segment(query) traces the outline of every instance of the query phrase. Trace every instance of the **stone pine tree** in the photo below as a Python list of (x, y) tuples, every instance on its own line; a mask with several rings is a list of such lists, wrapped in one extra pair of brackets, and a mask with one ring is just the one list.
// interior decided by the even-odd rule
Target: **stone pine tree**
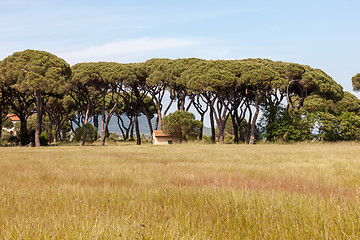
[(246, 85), (250, 85), (255, 97), (254, 99), (255, 109), (255, 113), (252, 119), (251, 124), (251, 132), (249, 144), (254, 144), (255, 142), (255, 131), (256, 123), (259, 112), (260, 98), (262, 94), (264, 94), (263, 90), (267, 89), (270, 84), (271, 86), (271, 82), (277, 79), (278, 77), (277, 73), (268, 67), (262, 66), (260, 68), (252, 70), (248, 72), (247, 72), (241, 76), (241, 79)]
[(195, 119), (195, 115), (189, 112), (183, 111), (178, 110), (177, 112), (171, 113), (163, 118), (163, 126), (162, 126), (165, 133), (171, 136), (178, 137), (179, 137), (181, 141), (184, 140), (186, 141), (188, 137), (196, 138), (199, 134), (203, 126), (202, 122)]
[[(9, 82), (6, 77), (1, 75), (1, 72), (0, 75), (0, 138), (1, 140), (1, 136), (2, 130), (1, 132), (2, 126), (3, 120), (5, 119), (2, 117), (6, 115), (6, 111), (9, 101), (10, 97), (9, 90), (10, 85)], [(1, 60), (0, 62), (0, 67), (1, 65)]]
[[(119, 96), (118, 92), (122, 89), (122, 82), (125, 77), (126, 79), (129, 73), (126, 66), (122, 64), (111, 62), (97, 62), (93, 63), (80, 63), (73, 66), (73, 75), (68, 87), (70, 89), (69, 93), (77, 103), (81, 106), (85, 113), (85, 116), (83, 124), (87, 124), (90, 113), (97, 105), (100, 109), (101, 115), (101, 145), (105, 146), (106, 130), (111, 118), (117, 107), (119, 100)], [(114, 93), (113, 96), (112, 107), (106, 112), (106, 97), (110, 93)], [(80, 141), (80, 145), (82, 145), (84, 141)]]
[[(169, 69), (168, 65), (172, 61), (168, 59), (151, 59), (144, 63), (146, 70), (146, 83), (147, 89), (153, 100), (155, 104), (157, 113), (157, 118), (155, 128), (157, 129), (161, 129), (162, 122), (163, 108), (163, 99), (167, 90), (169, 87)], [(166, 115), (166, 112), (163, 114)], [(172, 103), (171, 101), (169, 105)], [(151, 133), (152, 135), (152, 130)]]
[(352, 77), (352, 82), (353, 90), (355, 91), (359, 91), (360, 89), (360, 73), (357, 73), (356, 75)]
[(40, 138), (42, 119), (44, 108), (44, 97), (48, 95), (55, 95), (60, 93), (63, 91), (62, 87), (71, 74), (70, 66), (62, 59), (48, 52), (36, 50), (26, 50), (21, 52), (16, 52), (2, 61), (1, 66), (1, 74), (12, 78), (13, 83), (12, 87), (17, 90), (23, 91), (27, 89), (32, 92), (36, 103), (36, 112), (37, 118), (35, 130), (35, 146), (40, 147)]

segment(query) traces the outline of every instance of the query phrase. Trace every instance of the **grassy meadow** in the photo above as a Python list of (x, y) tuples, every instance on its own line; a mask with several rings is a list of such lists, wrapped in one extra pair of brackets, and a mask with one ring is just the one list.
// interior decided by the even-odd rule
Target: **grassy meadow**
[(314, 144), (307, 143), (288, 145), (221, 145), (187, 144), (166, 146), (134, 145), (76, 147), (72, 146), (37, 148), (0, 148), (0, 239), (360, 239), (360, 143)]

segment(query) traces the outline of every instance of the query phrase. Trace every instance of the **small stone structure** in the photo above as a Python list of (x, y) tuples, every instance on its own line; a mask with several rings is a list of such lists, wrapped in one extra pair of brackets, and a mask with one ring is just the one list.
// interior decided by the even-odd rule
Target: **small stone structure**
[(179, 143), (180, 142), (180, 138), (176, 137), (172, 137), (168, 135), (167, 135), (161, 130), (154, 130), (152, 136), (152, 144), (155, 145), (166, 145), (175, 143)]

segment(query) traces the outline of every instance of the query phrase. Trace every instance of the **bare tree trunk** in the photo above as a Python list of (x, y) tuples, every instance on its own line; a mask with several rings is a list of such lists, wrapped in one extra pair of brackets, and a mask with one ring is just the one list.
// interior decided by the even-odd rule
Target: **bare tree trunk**
[[(162, 123), (162, 119), (161, 110), (162, 110), (159, 103), (156, 103), (157, 113), (157, 122), (155, 127), (157, 128), (155, 129), (161, 129)], [(152, 135), (152, 130), (151, 133)]]
[(259, 112), (259, 99), (258, 94), (255, 90), (255, 108), (256, 110), (254, 116), (252, 120), (251, 127), (251, 134), (249, 144), (255, 144), (255, 132), (256, 122)]
[(139, 116), (135, 115), (135, 123), (136, 139), (137, 145), (141, 145), (141, 138), (139, 128), (138, 117)]
[(103, 97), (101, 109), (101, 146), (105, 146), (106, 131), (105, 120), (106, 122), (105, 107), (106, 103), (105, 98), (106, 94), (103, 94)]
[(245, 110), (242, 110), (241, 118), (239, 115), (235, 116), (235, 119), (238, 127), (239, 141), (244, 142), (245, 142), (246, 138), (244, 135), (243, 129), (241, 125), (241, 124), (245, 117)]
[(210, 116), (211, 132), (211, 142), (213, 143), (217, 142), (215, 140), (215, 126), (214, 121), (213, 110), (211, 106), (210, 109)]
[(250, 140), (251, 123), (252, 119), (252, 115), (253, 115), (250, 105), (247, 105), (247, 109), (249, 110), (249, 116), (246, 132), (246, 141), (249, 142)]
[[(118, 125), (119, 128), (122, 133), (123, 137), (123, 139), (125, 142), (127, 138), (127, 134), (126, 136), (125, 133), (123, 129), (123, 126), (126, 132), (126, 130), (124, 126), (123, 119), (122, 121), (121, 116), (118, 115), (117, 117), (117, 121)], [(121, 124), (120, 123), (121, 120)], [(120, 125), (122, 124), (122, 126)]]
[(27, 127), (27, 121), (25, 117), (20, 115), (19, 114), (20, 122), (20, 141), (22, 146), (24, 146), (29, 143), (29, 135)]
[[(83, 126), (88, 123), (89, 116), (90, 112), (90, 102), (89, 104), (88, 102), (87, 107), (85, 114), (85, 117), (83, 122)], [(81, 146), (85, 145), (85, 141), (84, 136), (81, 136), (80, 142), (79, 145)]]
[(235, 108), (234, 113), (231, 114), (231, 118), (233, 126), (234, 138), (234, 143), (237, 144), (239, 143), (239, 127), (236, 121), (236, 119), (235, 119), (237, 114), (238, 114), (236, 109)]
[(2, 133), (2, 129), (3, 115), (3, 110), (2, 105), (4, 104), (0, 104), (0, 140), (1, 138)]
[[(203, 126), (200, 130), (199, 136), (199, 140), (201, 141), (203, 137)], [(204, 119), (204, 114), (201, 114), (201, 119), (200, 120), (202, 123), (203, 125)]]
[(224, 142), (224, 125), (221, 123), (219, 124), (218, 125), (219, 134), (218, 139), (218, 143), (223, 144)]
[(36, 108), (37, 118), (35, 128), (35, 147), (40, 147), (41, 145), (40, 139), (41, 131), (42, 119), (43, 103), (40, 92), (38, 91), (34, 91), (34, 93), (36, 100)]
[(143, 110), (143, 112), (145, 115), (147, 119), (149, 127), (150, 133), (152, 136), (153, 130), (150, 116), (149, 115), (148, 111), (145, 106), (143, 102), (144, 101), (141, 101), (141, 105)]
[(53, 121), (51, 118), (49, 124), (49, 125), (47, 129), (46, 128), (47, 140), (48, 144), (51, 144), (52, 138)]
[(168, 106), (164, 112), (164, 115), (162, 116), (166, 116), (166, 115), (168, 111), (172, 105), (174, 99), (172, 97), (171, 100)]
[(106, 134), (105, 129), (106, 131), (105, 124), (105, 113), (102, 113), (101, 122), (101, 146), (105, 146), (105, 142)]
[[(94, 112), (93, 119), (94, 127), (97, 129), (99, 129), (99, 125), (98, 114), (95, 114)], [(97, 141), (97, 133), (95, 136), (95, 141)]]
[(134, 140), (134, 123), (132, 123), (130, 130), (130, 140)]
[(53, 139), (53, 143), (56, 143), (58, 138), (59, 134), (60, 127), (58, 121), (55, 121), (54, 134)]
[(110, 136), (110, 134), (108, 126), (105, 127), (105, 132), (106, 138), (109, 138)]

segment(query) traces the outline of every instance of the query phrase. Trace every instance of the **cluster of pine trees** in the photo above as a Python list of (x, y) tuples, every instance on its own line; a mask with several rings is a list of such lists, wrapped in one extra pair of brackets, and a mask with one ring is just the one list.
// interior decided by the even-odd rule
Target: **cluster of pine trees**
[[(260, 138), (270, 141), (300, 141), (314, 138), (327, 141), (352, 140), (360, 140), (360, 102), (355, 96), (346, 91), (329, 76), (321, 70), (298, 64), (262, 59), (228, 60), (207, 60), (192, 58), (171, 60), (167, 59), (153, 59), (140, 63), (122, 64), (113, 62), (79, 63), (72, 66), (51, 53), (35, 50), (26, 50), (14, 54), (0, 61), (0, 128), (7, 113), (14, 113), (20, 118), (20, 124), (18, 137), (21, 145), (27, 145), (32, 137), (28, 130), (29, 117), (36, 115), (34, 138), (35, 146), (41, 146), (41, 133), (46, 132), (48, 141), (61, 141), (61, 130), (68, 126), (69, 131), (76, 132), (76, 128), (88, 126), (90, 119), (95, 127), (101, 130), (100, 143), (105, 146), (108, 125), (112, 117), (116, 118), (124, 140), (135, 131), (137, 144), (141, 144), (141, 138), (138, 119), (141, 114), (147, 117), (150, 132), (154, 131), (150, 120), (156, 116), (155, 129), (162, 129), (162, 120), (173, 104), (178, 110), (189, 111), (191, 107), (199, 114), (201, 123), (207, 115), (211, 125), (211, 141), (223, 143), (227, 135), (231, 136), (231, 141), (235, 143), (246, 142), (252, 144)], [(353, 85), (356, 90), (360, 78), (357, 74), (353, 79)], [(170, 101), (164, 101), (166, 95), (170, 96)], [(203, 139), (202, 130), (197, 138)], [(80, 144), (84, 143), (84, 138), (80, 137)]]

